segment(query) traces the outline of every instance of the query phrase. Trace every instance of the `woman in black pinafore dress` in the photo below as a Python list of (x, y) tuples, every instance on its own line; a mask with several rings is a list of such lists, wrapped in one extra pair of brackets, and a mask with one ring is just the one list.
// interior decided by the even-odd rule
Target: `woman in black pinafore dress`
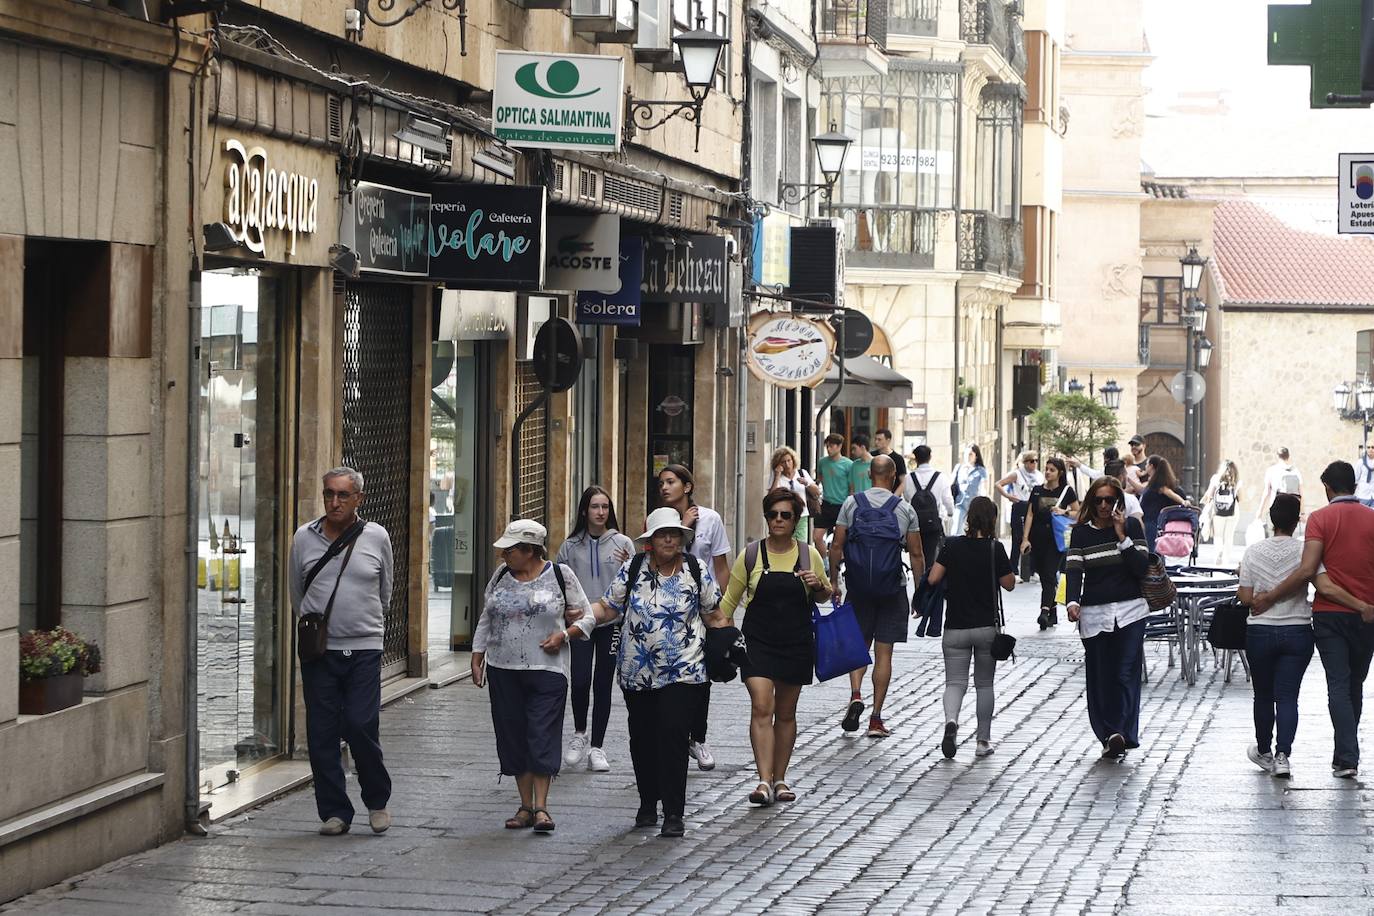
[(800, 497), (785, 487), (771, 490), (762, 501), (769, 534), (764, 541), (751, 543), (735, 560), (721, 609), (729, 620), (738, 606), (746, 607), (742, 629), (750, 660), (740, 671), (751, 698), (750, 737), (760, 781), (748, 801), (761, 806), (796, 800), (785, 776), (796, 738), (795, 712), (801, 688), (812, 682), (815, 665), (811, 613), (815, 602), (828, 600), (831, 589), (819, 554), (811, 544), (796, 541), (793, 536), (803, 508)]

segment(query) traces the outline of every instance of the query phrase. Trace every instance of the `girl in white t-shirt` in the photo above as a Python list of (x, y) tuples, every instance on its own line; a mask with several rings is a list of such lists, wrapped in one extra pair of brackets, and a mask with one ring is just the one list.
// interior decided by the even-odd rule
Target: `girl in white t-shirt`
[(804, 469), (800, 468), (797, 453), (787, 445), (774, 450), (770, 462), (772, 477), (766, 492), (779, 488), (787, 489), (797, 495), (802, 501), (802, 516), (795, 529), (794, 538), (802, 544), (809, 543), (811, 521), (808, 506), (808, 496), (820, 497), (821, 489), (816, 480)]

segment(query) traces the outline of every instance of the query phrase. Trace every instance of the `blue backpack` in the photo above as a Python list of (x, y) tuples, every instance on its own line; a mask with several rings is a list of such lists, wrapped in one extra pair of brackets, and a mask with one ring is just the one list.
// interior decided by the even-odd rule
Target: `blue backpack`
[(904, 592), (905, 588), (902, 555), (905, 545), (905, 537), (896, 508), (902, 501), (895, 493), (881, 507), (871, 504), (864, 493), (854, 493), (855, 511), (853, 519), (847, 529), (844, 547), (845, 573), (844, 578), (847, 590), (859, 596), (882, 597)]

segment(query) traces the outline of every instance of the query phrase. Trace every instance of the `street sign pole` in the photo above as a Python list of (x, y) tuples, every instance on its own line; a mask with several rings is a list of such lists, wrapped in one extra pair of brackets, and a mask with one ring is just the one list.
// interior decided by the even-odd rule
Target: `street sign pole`
[(817, 443), (817, 460), (825, 453), (824, 440), (826, 434), (821, 424), (821, 419), (829, 408), (841, 396), (845, 383), (845, 333), (848, 322), (842, 319), (837, 330), (837, 348), (838, 382), (834, 392), (828, 397), (816, 411), (815, 424)]

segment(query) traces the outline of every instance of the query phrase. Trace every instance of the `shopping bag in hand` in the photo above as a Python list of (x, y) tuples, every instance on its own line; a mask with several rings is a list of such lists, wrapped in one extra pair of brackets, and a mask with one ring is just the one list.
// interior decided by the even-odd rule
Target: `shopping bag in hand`
[(848, 603), (841, 603), (829, 615), (822, 615), (818, 608), (813, 608), (813, 626), (815, 641), (815, 663), (817, 680), (825, 681), (871, 664), (871, 658), (852, 605)]

